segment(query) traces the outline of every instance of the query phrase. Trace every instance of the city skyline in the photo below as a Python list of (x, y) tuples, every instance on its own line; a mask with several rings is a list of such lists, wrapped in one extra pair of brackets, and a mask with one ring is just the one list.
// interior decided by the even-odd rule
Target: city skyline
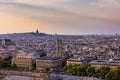
[(45, 0), (39, 1), (41, 0), (32, 1), (34, 0), (23, 0), (25, 1), (17, 0), (0, 0), (0, 34), (13, 33), (31, 32), (37, 30), (35, 29), (39, 29), (40, 32), (43, 32), (48, 34), (52, 34), (56, 33), (61, 34), (71, 34), (75, 35), (84, 34), (113, 34), (117, 33), (119, 34), (120, 29), (119, 24), (120, 26), (120, 18), (119, 16), (120, 12), (119, 7), (120, 9), (120, 0), (53, 0), (49, 1)]

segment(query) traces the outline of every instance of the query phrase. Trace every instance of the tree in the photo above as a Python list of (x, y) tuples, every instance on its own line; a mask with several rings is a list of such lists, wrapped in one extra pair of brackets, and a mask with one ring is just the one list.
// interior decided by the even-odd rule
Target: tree
[(95, 68), (91, 66), (88, 66), (86, 70), (88, 76), (90, 77), (95, 75)]
[(64, 67), (65, 66), (67, 62), (64, 60), (62, 62), (62, 67)]
[[(117, 67), (118, 75), (120, 75), (120, 66)], [(117, 79), (120, 80), (120, 76), (118, 76)]]
[(18, 66), (14, 63), (12, 63), (11, 66), (12, 68), (16, 68)]
[(0, 58), (0, 68), (4, 68), (7, 67), (7, 61), (4, 60)]
[(84, 76), (94, 76), (95, 74), (95, 68), (90, 65), (86, 64), (88, 65), (65, 65), (64, 70), (67, 71), (67, 72), (73, 74), (71, 75)]
[(69, 71), (69, 73), (73, 74), (71, 75), (76, 75), (77, 71), (77, 70), (76, 66), (75, 66), (71, 67), (71, 69)]
[(85, 64), (87, 65), (84, 65), (84, 69), (85, 71), (83, 72), (83, 76), (88, 76), (87, 72), (86, 71), (88, 67), (92, 65), (89, 64)]
[(110, 67), (104, 66), (99, 69), (101, 77), (105, 78), (106, 74), (110, 71)]
[(118, 76), (118, 71), (116, 70), (112, 70), (109, 72), (108, 73), (105, 77), (105, 80), (116, 80)]
[(34, 70), (34, 69), (33, 65), (32, 67), (29, 67), (29, 70)]
[(50, 70), (50, 69), (48, 66), (44, 68), (44, 70), (47, 74)]
[(68, 66), (67, 64), (67, 72), (70, 73), (70, 71), (72, 67), (73, 66), (69, 64)]
[(78, 76), (83, 76), (85, 72), (85, 70), (84, 66), (78, 66), (77, 69), (78, 70), (77, 73)]
[(120, 73), (120, 66), (117, 67), (118, 73)]
[(67, 67), (69, 66), (65, 65), (64, 68), (65, 71), (67, 71)]
[(47, 56), (46, 53), (41, 53), (40, 56), (41, 57)]
[(3, 68), (4, 63), (3, 59), (0, 58), (0, 68)]
[(62, 64), (63, 68), (66, 64), (68, 59), (72, 58), (73, 56), (73, 54), (69, 54), (63, 59)]

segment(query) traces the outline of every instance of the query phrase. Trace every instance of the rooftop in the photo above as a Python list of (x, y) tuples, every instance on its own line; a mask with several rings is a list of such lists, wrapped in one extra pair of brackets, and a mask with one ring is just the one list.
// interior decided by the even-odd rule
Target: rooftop
[(31, 77), (19, 76), (8, 76), (3, 79), (5, 80), (35, 80)]
[(90, 63), (90, 64), (99, 65), (108, 65), (119, 66), (120, 65), (120, 61), (118, 61), (112, 60), (114, 61), (108, 60), (95, 60), (91, 62)]
[(59, 60), (63, 58), (58, 57), (42, 57), (37, 60)]

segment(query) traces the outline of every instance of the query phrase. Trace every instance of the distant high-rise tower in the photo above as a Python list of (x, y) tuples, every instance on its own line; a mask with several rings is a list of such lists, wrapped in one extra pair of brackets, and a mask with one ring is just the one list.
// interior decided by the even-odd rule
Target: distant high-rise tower
[(58, 57), (62, 57), (62, 40), (60, 39), (57, 40), (56, 49), (57, 49), (56, 52), (56, 56)]

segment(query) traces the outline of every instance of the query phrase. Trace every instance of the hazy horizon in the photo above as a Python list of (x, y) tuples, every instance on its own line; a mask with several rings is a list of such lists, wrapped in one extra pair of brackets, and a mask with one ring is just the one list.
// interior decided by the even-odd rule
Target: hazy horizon
[(35, 0), (37, 1), (29, 0), (0, 0), (0, 34), (14, 33), (33, 32), (38, 28), (40, 32), (46, 33), (49, 34), (53, 34), (57, 33), (58, 34), (75, 35), (94, 34), (113, 34), (117, 33), (120, 34), (120, 15), (119, 17), (120, 11), (120, 0), (49, 0), (51, 1), (45, 0)]
[[(107, 34), (99, 34), (101, 33), (97, 34), (98, 33), (94, 34), (96, 33), (91, 34), (93, 33), (83, 34), (68, 34), (56, 33), (51, 33), (39, 32), (40, 33), (51, 35), (69, 35), (67, 36), (72, 35), (70, 36), (74, 35), (72, 36), (77, 35), (75, 36), (85, 35), (117, 35), (115, 34), (120, 35), (119, 33)], [(30, 31), (28, 32), (17, 32), (5, 33), (0, 33), (0, 35), (4, 35), (11, 34), (9, 35), (13, 34), (17, 34), (30, 33), (37, 33), (34, 31)]]

